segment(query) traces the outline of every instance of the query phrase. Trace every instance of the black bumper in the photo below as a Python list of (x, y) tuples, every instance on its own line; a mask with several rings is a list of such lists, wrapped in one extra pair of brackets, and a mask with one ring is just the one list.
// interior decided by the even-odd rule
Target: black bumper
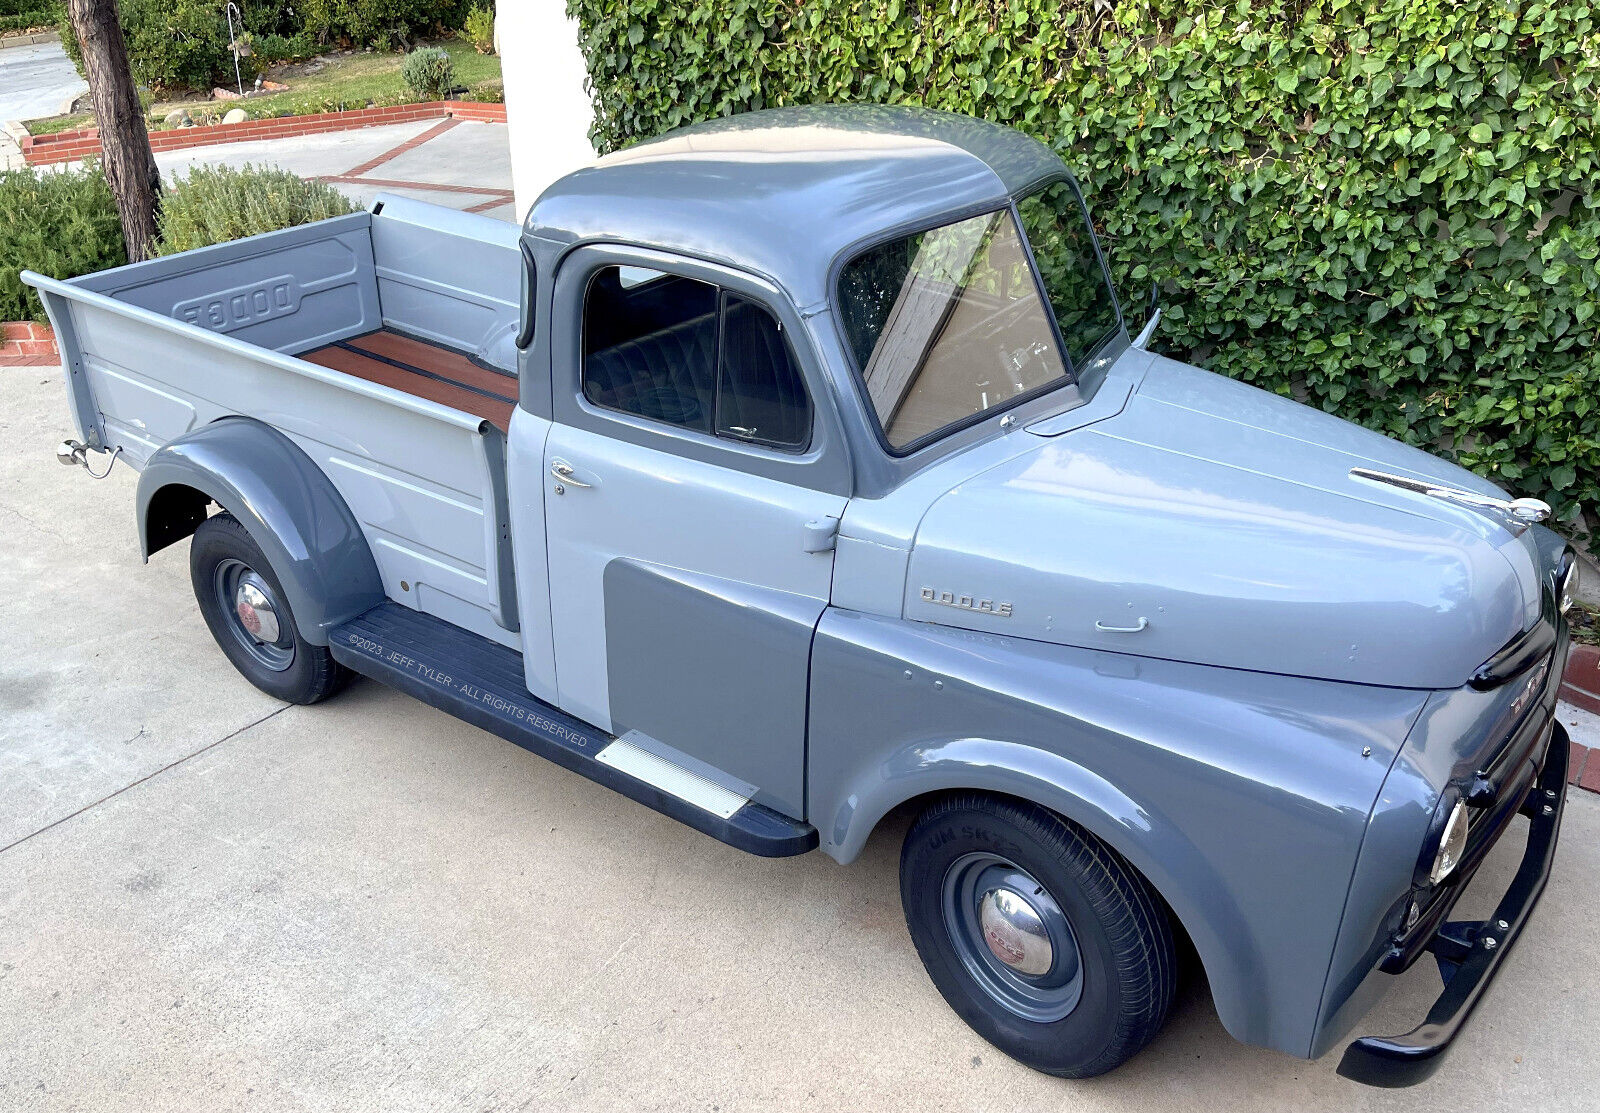
[(1538, 901), (1548, 881), (1564, 807), (1570, 743), (1566, 730), (1556, 721), (1537, 782), (1523, 809), (1531, 819), (1526, 850), (1514, 879), (1492, 917), (1469, 932), (1470, 939), (1441, 927), (1438, 937), (1441, 957), (1447, 951), (1459, 963), (1421, 1025), (1401, 1037), (1360, 1037), (1347, 1047), (1337, 1073), (1358, 1082), (1381, 1087), (1402, 1087), (1420, 1082), (1432, 1075), (1494, 977)]

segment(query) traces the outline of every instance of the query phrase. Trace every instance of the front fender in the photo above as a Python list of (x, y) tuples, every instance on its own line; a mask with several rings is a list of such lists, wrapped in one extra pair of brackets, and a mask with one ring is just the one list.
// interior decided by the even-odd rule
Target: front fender
[(141, 473), (136, 494), (141, 551), (144, 558), (191, 533), (203, 519), (206, 501), (214, 501), (239, 520), (266, 554), (285, 592), (300, 635), (314, 645), (326, 645), (330, 628), (381, 603), (385, 595), (377, 567), (358, 522), (330, 480), (312, 460), (283, 433), (257, 420), (229, 416), (184, 435), (153, 453)]
[(1220, 1019), (1236, 1039), (1307, 1056), (1354, 864), (1384, 777), (1428, 693), (1292, 678), (1098, 652), (830, 609), (819, 624), (812, 660), (807, 817), (819, 830), (822, 849), (842, 862), (856, 857), (877, 821), (899, 803), (930, 793), (973, 788), (1032, 800), (1085, 827), (1123, 855), (1159, 891), (1193, 941), (1206, 969)]

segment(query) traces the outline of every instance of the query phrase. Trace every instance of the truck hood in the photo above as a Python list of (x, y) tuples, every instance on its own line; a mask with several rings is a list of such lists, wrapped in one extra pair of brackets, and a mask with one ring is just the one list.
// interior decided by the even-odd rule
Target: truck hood
[(1350, 476), (1351, 468), (1367, 467), (1502, 497), (1499, 488), (1442, 460), (1296, 402), (1170, 360), (1155, 358), (1120, 414), (1052, 437), (1016, 432), (1037, 442), (1005, 462), (963, 481), (933, 501), (918, 528), (909, 563), (904, 612), (908, 618), (1088, 648), (1276, 673), (1389, 686), (1450, 688), (1462, 685), (1485, 659), (1539, 619), (1541, 579), (1532, 533), (1518, 537), (1480, 510)]

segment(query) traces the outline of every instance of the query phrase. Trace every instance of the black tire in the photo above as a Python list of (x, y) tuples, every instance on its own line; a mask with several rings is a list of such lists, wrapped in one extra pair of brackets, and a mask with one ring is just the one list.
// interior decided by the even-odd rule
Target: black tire
[[(237, 519), (225, 512), (204, 520), (193, 535), (190, 557), (191, 579), (201, 613), (220, 648), (245, 678), (263, 692), (290, 703), (313, 704), (333, 695), (349, 681), (350, 673), (333, 659), (327, 647), (312, 645), (300, 636), (278, 577), (263, 551)], [(277, 636), (268, 641), (253, 635), (233, 605), (224, 601), (224, 595), (234, 596), (230, 585), (245, 582), (268, 600), (262, 610), (277, 627)], [(251, 612), (259, 634), (262, 628), (261, 614)]]
[[(1099, 839), (1045, 808), (1007, 798), (965, 793), (929, 806), (906, 837), (901, 858), (901, 891), (909, 932), (934, 984), (956, 1013), (999, 1050), (1036, 1070), (1059, 1077), (1087, 1078), (1112, 1070), (1146, 1046), (1165, 1022), (1174, 991), (1176, 968), (1173, 933), (1164, 904), (1138, 872)], [(1030, 904), (1017, 920), (1007, 920), (982, 896), (995, 892), (1003, 908), (1024, 891)], [(1025, 940), (1006, 924), (1036, 922), (1048, 930)], [(1019, 968), (1040, 963), (1048, 953), (1051, 969), (1038, 975), (1019, 973)], [(1027, 953), (1043, 937), (1055, 945)]]

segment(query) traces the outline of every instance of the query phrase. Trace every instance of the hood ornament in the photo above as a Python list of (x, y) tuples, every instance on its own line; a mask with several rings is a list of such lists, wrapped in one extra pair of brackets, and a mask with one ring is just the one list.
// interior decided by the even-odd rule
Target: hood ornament
[(1520, 536), (1532, 525), (1547, 521), (1553, 512), (1548, 503), (1534, 498), (1501, 499), (1458, 488), (1365, 468), (1352, 468), (1349, 474), (1354, 478), (1391, 485), (1408, 491), (1451, 502), (1484, 512), (1502, 525), (1514, 536)]

